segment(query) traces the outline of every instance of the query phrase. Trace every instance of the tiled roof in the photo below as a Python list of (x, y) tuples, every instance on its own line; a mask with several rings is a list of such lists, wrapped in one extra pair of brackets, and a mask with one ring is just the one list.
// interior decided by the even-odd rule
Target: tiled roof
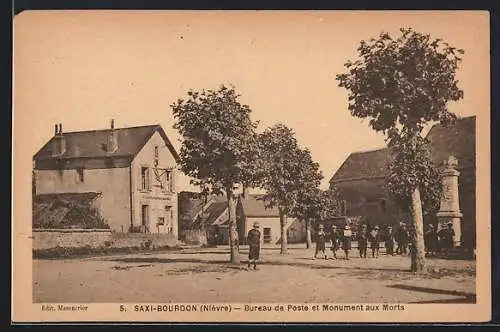
[[(436, 164), (440, 164), (452, 154), (459, 159), (459, 168), (467, 167), (475, 165), (475, 116), (458, 118), (455, 125), (449, 128), (444, 127), (438, 124), (433, 126), (426, 137), (431, 141), (431, 156)], [(388, 148), (376, 149), (378, 150), (356, 152), (352, 153), (344, 162), (331, 179), (330, 183), (363, 179), (381, 178), (385, 177), (390, 156)]]
[(55, 157), (52, 154), (53, 141), (56, 137), (52, 137), (35, 155), (34, 160), (48, 159), (93, 158), (116, 156), (135, 156), (147, 142), (147, 141), (157, 130), (164, 139), (167, 146), (177, 161), (180, 158), (160, 125), (143, 126), (122, 128), (113, 129), (117, 132), (118, 149), (111, 153), (106, 151), (106, 144), (112, 129), (69, 132), (62, 133), (65, 140), (66, 151), (63, 155)]
[(389, 159), (389, 151), (387, 148), (377, 149), (377, 150), (358, 152), (351, 153), (332, 178), (330, 182), (346, 180), (383, 177), (385, 176)]
[(204, 204), (205, 204), (204, 200), (199, 193), (193, 192), (188, 192), (184, 191), (179, 193), (178, 201), (179, 217), (179, 221), (188, 223), (192, 222), (196, 216), (201, 210)]
[[(227, 207), (227, 202), (223, 201), (218, 201), (213, 203), (209, 206), (205, 212), (207, 216), (206, 222), (208, 225), (212, 225), (226, 210), (228, 206)], [(227, 217), (224, 221), (224, 219), (218, 221), (217, 225), (223, 225), (227, 223), (228, 223)]]
[(243, 199), (241, 199), (242, 209), (243, 207), (243, 212), (246, 217), (279, 217), (279, 212), (277, 208), (266, 208), (264, 201), (262, 199), (263, 195), (253, 194), (252, 195), (248, 195)]

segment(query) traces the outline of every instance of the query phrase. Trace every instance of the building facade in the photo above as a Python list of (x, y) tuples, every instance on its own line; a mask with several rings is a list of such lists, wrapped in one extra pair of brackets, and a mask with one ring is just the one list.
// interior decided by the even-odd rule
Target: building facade
[[(281, 240), (281, 230), (279, 213), (277, 208), (266, 208), (261, 195), (252, 195), (246, 194), (239, 197), (236, 211), (240, 243), (246, 243), (246, 236), (256, 221), (260, 224), (261, 239), (264, 244), (279, 244)], [(286, 221), (287, 243), (298, 243), (305, 242), (306, 235), (305, 224), (297, 219), (289, 216)]]
[(115, 128), (112, 120), (110, 129), (72, 132), (62, 132), (62, 125), (56, 125), (54, 135), (34, 156), (34, 186), (36, 195), (96, 192), (100, 194), (100, 212), (114, 232), (170, 233), (176, 237), (178, 233), (177, 210), (177, 192), (175, 182), (177, 176), (179, 156), (160, 125), (120, 128)]
[[(370, 151), (354, 152), (348, 157), (330, 180), (330, 186), (338, 191), (342, 204), (343, 215), (361, 220), (370, 225), (382, 225), (395, 224), (408, 217), (408, 212), (397, 206), (385, 188), (385, 180), (390, 154), (387, 148)], [(436, 166), (440, 166), (451, 156), (457, 157), (459, 164), (458, 169), (460, 173), (459, 180), (459, 205), (463, 214), (462, 223), (462, 234), (464, 245), (475, 247), (476, 204), (475, 200), (476, 184), (475, 166), (476, 150), (476, 118), (472, 116), (458, 119), (453, 127), (445, 127), (438, 124), (433, 126), (425, 137), (430, 141), (431, 156)], [(437, 219), (435, 215), (424, 215), (424, 223), (436, 223)]]

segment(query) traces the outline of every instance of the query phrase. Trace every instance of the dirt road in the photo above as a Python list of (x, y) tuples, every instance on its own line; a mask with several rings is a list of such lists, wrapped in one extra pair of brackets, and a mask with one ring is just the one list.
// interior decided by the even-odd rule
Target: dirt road
[[(33, 292), (34, 302), (154, 302), (158, 303), (179, 302), (297, 302), (301, 303), (332, 302), (465, 303), (475, 302), (475, 261), (428, 259), (428, 265), (432, 270), (428, 274), (416, 276), (409, 272), (409, 258), (397, 256), (361, 259), (355, 257), (355, 250), (351, 260), (340, 259), (336, 260), (311, 259), (314, 251), (300, 248), (291, 248), (289, 254), (282, 256), (277, 249), (264, 249), (262, 253), (262, 263), (257, 271), (248, 271), (244, 262), (239, 266), (232, 266), (226, 262), (229, 256), (227, 248), (203, 249), (188, 249), (177, 252), (110, 256), (81, 259), (53, 260), (33, 260), (34, 283)], [(247, 251), (242, 249), (242, 261), (246, 260)]]

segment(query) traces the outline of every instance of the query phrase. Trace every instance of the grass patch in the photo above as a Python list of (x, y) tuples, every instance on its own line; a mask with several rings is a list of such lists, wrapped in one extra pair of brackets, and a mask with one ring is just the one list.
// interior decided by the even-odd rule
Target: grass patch
[(165, 245), (166, 246), (148, 247), (144, 246), (120, 247), (121, 248), (113, 247), (108, 247), (106, 246), (94, 248), (89, 246), (79, 247), (59, 247), (43, 249), (37, 249), (32, 251), (33, 255), (33, 259), (64, 259), (79, 258), (93, 256), (99, 256), (117, 254), (139, 253), (148, 252), (180, 251), (182, 247)]

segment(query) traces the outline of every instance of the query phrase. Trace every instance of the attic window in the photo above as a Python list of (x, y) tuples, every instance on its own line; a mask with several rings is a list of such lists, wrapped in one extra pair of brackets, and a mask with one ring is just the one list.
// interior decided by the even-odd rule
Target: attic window
[(159, 148), (160, 147), (156, 146), (154, 148), (154, 158), (159, 158)]

